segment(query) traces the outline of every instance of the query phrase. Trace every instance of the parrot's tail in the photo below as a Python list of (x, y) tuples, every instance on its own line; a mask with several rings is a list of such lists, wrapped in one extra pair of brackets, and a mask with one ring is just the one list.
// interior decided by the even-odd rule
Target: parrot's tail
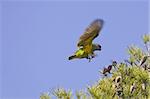
[(67, 59), (71, 60), (77, 57), (75, 56), (77, 55), (73, 55), (71, 56)]

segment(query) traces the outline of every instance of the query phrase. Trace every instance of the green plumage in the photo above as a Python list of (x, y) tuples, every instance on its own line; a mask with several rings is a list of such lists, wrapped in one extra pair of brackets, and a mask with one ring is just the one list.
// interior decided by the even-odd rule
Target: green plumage
[(103, 20), (101, 19), (97, 19), (95, 20), (87, 27), (82, 35), (81, 35), (77, 44), (78, 49), (79, 48), (74, 54), (75, 55), (70, 56), (69, 59), (70, 60), (77, 58), (82, 59), (80, 58), (84, 58), (89, 59), (89, 61), (96, 56), (94, 53), (95, 50), (99, 50), (99, 51), (101, 50), (101, 46), (98, 44), (93, 44), (93, 40), (99, 35), (99, 33), (103, 26)]
[[(82, 58), (90, 59), (90, 58), (87, 53), (84, 52), (83, 48), (81, 48), (75, 52), (74, 55), (70, 56), (69, 59), (70, 60), (77, 58), (81, 59)], [(101, 50), (101, 46), (97, 44), (92, 44), (93, 58), (95, 56), (94, 51), (99, 50), (100, 51)]]

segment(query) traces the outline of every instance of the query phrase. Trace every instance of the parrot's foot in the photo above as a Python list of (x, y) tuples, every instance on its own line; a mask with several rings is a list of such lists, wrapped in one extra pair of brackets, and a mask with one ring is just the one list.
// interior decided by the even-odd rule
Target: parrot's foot
[(85, 58), (89, 60), (89, 63), (91, 61), (91, 57), (89, 56)]
[(91, 62), (92, 58), (95, 58), (91, 55), (89, 56), (88, 57), (89, 62)]
[(91, 54), (93, 55), (90, 55), (86, 58), (90, 61), (89, 62), (91, 62), (91, 60), (97, 56), (96, 54)]

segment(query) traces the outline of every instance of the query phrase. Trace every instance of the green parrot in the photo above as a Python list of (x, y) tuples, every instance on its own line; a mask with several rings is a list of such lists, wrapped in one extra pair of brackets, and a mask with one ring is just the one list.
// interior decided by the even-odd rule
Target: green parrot
[[(81, 59), (84, 58), (89, 59), (89, 62), (91, 58), (89, 57), (87, 53), (86, 54), (83, 48), (81, 48), (77, 50), (74, 55), (70, 56), (69, 59), (70, 60), (77, 58)], [(92, 48), (93, 53), (95, 51), (100, 51), (101, 50), (101, 46), (98, 44), (92, 44), (93, 47)], [(93, 54), (92, 58), (93, 58), (97, 55)]]
[(89, 27), (86, 28), (83, 35), (81, 35), (77, 44), (78, 50), (73, 54), (75, 55), (70, 56), (69, 59), (70, 60), (77, 58), (80, 59), (84, 58), (89, 59), (89, 61), (96, 56), (94, 52), (94, 51), (99, 50), (100, 52), (101, 48), (101, 45), (92, 43), (95, 38), (99, 35), (99, 33), (103, 26), (104, 21), (101, 19), (97, 19), (93, 21), (89, 26)]

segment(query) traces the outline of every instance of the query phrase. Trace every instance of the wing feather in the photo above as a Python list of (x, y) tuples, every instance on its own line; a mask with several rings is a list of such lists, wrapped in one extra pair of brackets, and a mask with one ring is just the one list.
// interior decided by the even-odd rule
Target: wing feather
[(89, 26), (89, 27), (86, 28), (84, 34), (80, 36), (79, 41), (77, 45), (78, 47), (85, 46), (88, 44), (91, 44), (94, 39), (99, 35), (99, 33), (103, 26), (104, 21), (101, 19), (97, 19), (93, 21)]

